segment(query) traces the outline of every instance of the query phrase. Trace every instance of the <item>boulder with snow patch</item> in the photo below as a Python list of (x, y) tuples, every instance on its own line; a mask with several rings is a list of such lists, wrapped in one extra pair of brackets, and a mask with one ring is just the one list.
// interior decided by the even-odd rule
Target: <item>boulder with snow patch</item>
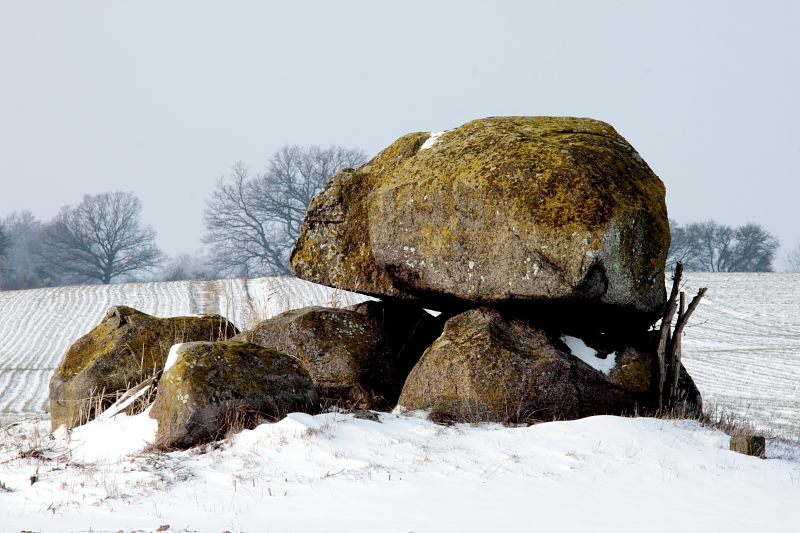
[(533, 326), (524, 318), (505, 316), (496, 309), (484, 307), (470, 310), (447, 321), (442, 335), (428, 348), (407, 379), (398, 403), (405, 409), (432, 409), (432, 416), (451, 421), (492, 421), (518, 423), (538, 420), (571, 419), (600, 414), (631, 414), (648, 408), (652, 400), (651, 383), (653, 355), (634, 347), (621, 345), (613, 353), (608, 350), (618, 341), (609, 341), (597, 351), (578, 338), (546, 331)]
[(382, 297), (418, 299), (433, 309), (480, 305), (519, 305), (573, 318), (577, 315), (607, 324), (652, 324), (665, 302), (663, 267), (670, 239), (664, 185), (626, 140), (607, 124), (595, 120), (558, 117), (494, 117), (470, 122), (434, 138), (428, 133), (407, 134), (359, 169), (344, 169), (333, 177), (311, 203), (291, 258), (292, 272), (302, 279)]
[(122, 393), (159, 373), (163, 367), (172, 344), (190, 341), (226, 339), (239, 333), (236, 327), (222, 316), (215, 316), (158, 318), (125, 306), (112, 306), (98, 325), (71, 346), (55, 370), (49, 385), (50, 410), (53, 430), (63, 424), (71, 428), (89, 421), (115, 401)]
[(291, 310), (257, 324), (253, 329), (241, 333), (233, 339), (256, 344), (284, 352), (297, 359), (310, 374), (321, 397), (329, 402), (362, 409), (385, 409), (395, 402), (403, 383), (402, 379), (398, 381), (395, 374), (394, 354), (380, 325), (369, 315), (352, 310), (321, 307), (306, 307), (301, 309)]
[(159, 384), (158, 391), (149, 416), (159, 421), (155, 444), (158, 449), (183, 449), (205, 442), (222, 438), (231, 432), (254, 427), (263, 418), (276, 420), (294, 411), (314, 413), (319, 410), (319, 400), (309, 374), (296, 359), (280, 352), (249, 343), (235, 341), (191, 342), (173, 346)]

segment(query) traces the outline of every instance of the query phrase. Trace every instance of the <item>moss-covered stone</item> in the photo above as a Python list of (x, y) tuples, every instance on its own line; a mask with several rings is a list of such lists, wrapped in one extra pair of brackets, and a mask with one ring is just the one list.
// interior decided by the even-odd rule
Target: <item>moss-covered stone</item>
[(381, 296), (416, 297), (437, 309), (447, 305), (453, 298), (479, 305), (494, 305), (512, 302), (578, 302), (578, 306), (567, 306), (565, 314), (592, 302), (594, 313), (616, 313), (644, 322), (655, 319), (664, 302), (664, 263), (670, 239), (664, 185), (635, 151), (609, 124), (589, 119), (546, 117), (494, 117), (470, 122), (441, 135), (430, 148), (420, 149), (428, 135), (419, 133), (403, 137), (363, 167), (338, 173), (313, 201), (291, 259), (294, 274), (319, 283)]
[(439, 418), (455, 421), (481, 421), (521, 422), (537, 420), (570, 419), (599, 414), (618, 414), (642, 411), (649, 406), (651, 397), (649, 376), (652, 357), (639, 355), (633, 348), (623, 349), (615, 367), (606, 375), (574, 356), (557, 335), (532, 326), (529, 321), (519, 318), (506, 318), (497, 310), (484, 307), (470, 310), (447, 321), (443, 334), (428, 348), (407, 379), (399, 400), (401, 406), (408, 409), (432, 409)]
[(191, 342), (176, 346), (170, 360), (172, 364), (163, 373), (150, 415), (159, 422), (155, 445), (162, 449), (187, 448), (200, 443), (224, 437), (228, 432), (243, 429), (247, 426), (247, 414), (277, 420), (292, 411), (315, 412), (319, 409), (319, 401), (309, 375), (295, 359), (283, 353), (252, 344), (234, 341), (215, 342)]
[(101, 323), (75, 342), (62, 359), (50, 381), (50, 409), (53, 430), (64, 423), (69, 428), (85, 423), (113, 403), (119, 394), (160, 372), (164, 365), (170, 348), (174, 344), (190, 341), (227, 339), (237, 334), (238, 330), (222, 316), (156, 318), (126, 306), (114, 306), (109, 309)]
[(391, 281), (375, 263), (369, 238), (369, 215), (367, 197), (379, 181), (390, 179), (407, 159), (414, 156), (430, 134), (421, 131), (403, 136), (359, 169), (346, 168), (337, 172), (311, 202), (303, 222), (301, 232), (290, 259), (292, 273), (298, 277), (325, 285), (377, 296), (409, 299), (413, 297), (394, 288)]
[(301, 309), (291, 310), (260, 323), (251, 330), (243, 332), (234, 339), (285, 352), (298, 360), (309, 373), (322, 399), (352, 407), (364, 409), (385, 409), (395, 402), (403, 383), (395, 380), (395, 369), (393, 353), (379, 324), (367, 315), (352, 310), (321, 307), (306, 307)]

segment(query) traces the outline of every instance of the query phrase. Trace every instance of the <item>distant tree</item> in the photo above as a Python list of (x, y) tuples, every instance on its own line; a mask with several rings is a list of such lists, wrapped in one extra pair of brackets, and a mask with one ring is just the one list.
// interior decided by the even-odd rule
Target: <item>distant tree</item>
[(798, 244), (786, 254), (785, 259), (786, 267), (787, 271), (792, 272), (800, 272), (800, 244)]
[(682, 227), (674, 221), (670, 221), (672, 240), (668, 256), (668, 265), (672, 264), (676, 261), (683, 261), (686, 271), (731, 272), (761, 272), (773, 270), (773, 262), (779, 246), (779, 240), (760, 225), (752, 222), (737, 228), (722, 225), (713, 220), (702, 222), (695, 222)]
[(4, 223), (0, 221), (0, 260), (6, 257), (8, 253), (11, 246), (11, 240), (6, 231)]
[(210, 258), (204, 256), (200, 251), (194, 254), (182, 253), (174, 256), (165, 262), (163, 266), (156, 271), (152, 278), (155, 281), (166, 281), (197, 280), (202, 281), (221, 278), (221, 276), (214, 270), (210, 264)]
[(77, 206), (64, 205), (53, 220), (46, 224), (42, 232), (41, 240), (35, 251), (47, 267), (68, 281), (80, 283), (110, 283), (117, 277), (151, 269), (162, 262), (164, 254), (155, 246), (155, 233), (152, 227), (140, 224), (141, 202), (132, 192), (117, 191), (85, 196)]
[(334, 173), (342, 168), (360, 166), (368, 160), (364, 150), (332, 146), (325, 150), (315, 147), (284, 146), (272, 155), (264, 173), (251, 175), (248, 167), (240, 162), (235, 164), (227, 177), (220, 178), (204, 212), (205, 234), (202, 242), (213, 246), (214, 264), (223, 271), (246, 277), (290, 274), (288, 257), (300, 230), (300, 226), (311, 199)]
[(58, 285), (60, 280), (53, 273), (48, 271), (39, 259), (30, 251), (40, 239), (43, 224), (29, 211), (25, 210), (20, 212), (14, 212), (7, 216), (2, 222), (9, 243), (5, 255), (0, 261), (0, 288), (4, 290), (13, 290), (30, 289)]
[(686, 230), (682, 227), (674, 220), (670, 219), (669, 221), (671, 237), (671, 241), (666, 262), (671, 269), (677, 262), (681, 262), (685, 265), (689, 264), (690, 253), (690, 249), (686, 234)]

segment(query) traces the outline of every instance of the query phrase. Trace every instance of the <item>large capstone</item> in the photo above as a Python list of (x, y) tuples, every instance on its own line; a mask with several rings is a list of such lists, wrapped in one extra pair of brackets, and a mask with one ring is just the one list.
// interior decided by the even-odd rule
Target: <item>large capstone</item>
[(161, 449), (184, 449), (207, 441), (220, 439), (233, 432), (244, 429), (251, 429), (263, 419), (278, 420), (290, 412), (315, 412), (319, 410), (319, 402), (310, 376), (296, 360), (286, 354), (248, 343), (233, 341), (183, 343), (173, 348), (159, 384), (157, 394), (149, 415), (159, 422), (155, 445)]
[(114, 306), (109, 309), (101, 323), (75, 342), (63, 357), (50, 381), (49, 390), (51, 421), (53, 429), (63, 424), (71, 428), (89, 421), (112, 404), (121, 394), (161, 372), (172, 344), (190, 341), (215, 341), (232, 337), (239, 332), (232, 323), (219, 316), (157, 318), (126, 306)]
[(571, 419), (600, 414), (633, 414), (651, 408), (653, 397), (652, 379), (654, 356), (646, 350), (620, 344), (612, 353), (609, 345), (595, 349), (579, 338), (537, 328), (523, 318), (508, 318), (496, 309), (484, 307), (470, 310), (447, 321), (443, 334), (429, 347), (408, 377), (398, 403), (405, 409), (431, 409), (433, 415), (446, 420), (471, 422), (494, 421), (509, 423)]
[(293, 273), (306, 280), (383, 297), (416, 298), (435, 309), (481, 305), (520, 307), (603, 322), (603, 328), (625, 321), (631, 327), (655, 321), (665, 301), (664, 266), (670, 240), (664, 185), (628, 142), (606, 123), (589, 119), (542, 117), (494, 117), (476, 120), (435, 137), (424, 133), (407, 134), (359, 169), (346, 169), (336, 174), (312, 201), (291, 259)]

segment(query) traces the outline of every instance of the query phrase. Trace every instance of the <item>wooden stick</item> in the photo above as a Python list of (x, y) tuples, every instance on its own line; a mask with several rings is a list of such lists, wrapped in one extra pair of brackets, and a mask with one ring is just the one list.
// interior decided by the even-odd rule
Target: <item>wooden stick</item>
[(657, 410), (661, 411), (663, 407), (664, 387), (667, 376), (667, 357), (670, 351), (669, 348), (672, 339), (671, 328), (672, 321), (675, 314), (678, 309), (677, 299), (683, 270), (683, 266), (682, 262), (677, 262), (673, 278), (673, 284), (661, 323), (659, 341), (657, 351), (657, 375), (655, 378), (658, 384), (657, 397)]

